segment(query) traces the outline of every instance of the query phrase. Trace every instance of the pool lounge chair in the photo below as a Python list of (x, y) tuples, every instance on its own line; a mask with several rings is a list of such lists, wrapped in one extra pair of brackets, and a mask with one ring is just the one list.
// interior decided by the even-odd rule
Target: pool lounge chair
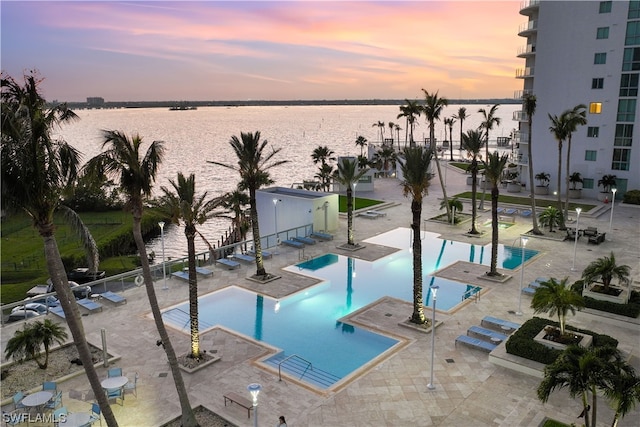
[[(242, 253), (238, 253), (240, 254), (234, 254), (233, 257), (234, 259), (238, 259), (238, 260), (251, 263), (255, 262), (255, 255), (250, 255)], [(264, 257), (264, 253), (263, 251), (263, 255)]]
[(333, 240), (333, 235), (323, 232), (312, 232), (311, 235), (311, 237), (317, 238), (323, 240), (328, 240), (326, 241)]
[(521, 326), (520, 324), (501, 319), (490, 316), (485, 316), (481, 321), (481, 325), (495, 328), (500, 329), (505, 332), (509, 334), (517, 329)]
[(373, 213), (365, 212), (364, 213), (360, 213), (356, 216), (370, 219), (376, 219), (380, 216), (378, 215)]
[(122, 296), (110, 291), (106, 291), (99, 295), (103, 298), (117, 305), (120, 304), (126, 304), (127, 300)]
[(532, 213), (532, 211), (530, 210), (522, 210), (520, 213), (521, 216), (527, 218), (531, 217)]
[(315, 245), (316, 243), (317, 242), (313, 239), (308, 237), (300, 236), (298, 236), (293, 238), (293, 240), (294, 240), (301, 243), (311, 245)]
[(533, 296), (535, 293), (537, 289), (537, 288), (529, 286), (522, 288), (522, 293), (529, 296)]
[(374, 210), (369, 210), (365, 212), (368, 214), (372, 214), (376, 215), (380, 217), (383, 217), (387, 215), (385, 212)]
[(302, 243), (292, 239), (286, 239), (281, 242), (282, 244), (293, 247), (299, 249), (301, 249), (305, 247), (304, 243)]
[(176, 277), (183, 280), (188, 281), (189, 279), (189, 275), (187, 271), (178, 271), (171, 273), (172, 278), (173, 277)]
[(503, 212), (507, 215), (514, 215), (518, 213), (518, 210), (513, 208), (508, 208)]
[(65, 319), (65, 314), (62, 308), (62, 306), (58, 306), (56, 307), (51, 307), (49, 308), (49, 312), (63, 319)]
[(489, 353), (495, 349), (497, 345), (480, 339), (471, 337), (467, 335), (459, 335), (455, 340), (455, 345), (461, 343), (466, 345)]
[(204, 277), (213, 276), (214, 272), (211, 270), (207, 268), (203, 267), (196, 267), (196, 272)]
[[(262, 256), (265, 260), (266, 259), (272, 258), (272, 253), (268, 251), (264, 250), (262, 250)], [(246, 252), (246, 253), (255, 257), (255, 252), (254, 250), (250, 250)], [(254, 260), (255, 262), (255, 259)]]
[(77, 300), (78, 305), (91, 312), (100, 311), (102, 311), (103, 307), (102, 304), (98, 303), (87, 298)]
[(472, 335), (478, 338), (487, 339), (494, 343), (498, 343), (504, 341), (508, 339), (508, 335), (507, 335), (487, 329), (480, 326), (472, 325), (467, 331), (467, 335)]
[(225, 266), (230, 270), (237, 268), (240, 268), (241, 264), (239, 262), (229, 259), (225, 258), (221, 258), (217, 260), (216, 259), (216, 263), (221, 264)]

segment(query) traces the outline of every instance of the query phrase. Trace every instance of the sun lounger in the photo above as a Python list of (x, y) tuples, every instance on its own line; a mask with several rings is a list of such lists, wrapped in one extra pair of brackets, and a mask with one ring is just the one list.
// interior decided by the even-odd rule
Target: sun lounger
[(189, 279), (189, 275), (187, 271), (179, 271), (171, 273), (171, 276), (176, 277), (183, 280), (188, 281)]
[(231, 259), (222, 258), (217, 260), (216, 261), (216, 262), (225, 266), (229, 269), (232, 270), (230, 269), (240, 268), (241, 264), (239, 262), (231, 260)]
[(63, 319), (65, 319), (65, 314), (62, 308), (63, 307), (59, 305), (59, 306), (49, 308), (49, 312)]
[(528, 287), (536, 289), (539, 287), (541, 282), (535, 281), (533, 281), (529, 283)]
[(196, 267), (196, 272), (201, 275), (205, 277), (211, 276), (213, 275), (213, 271), (207, 268), (203, 267)]
[(374, 210), (369, 210), (365, 212), (368, 214), (373, 214), (378, 216), (383, 217), (387, 215), (385, 212)]
[(537, 288), (529, 286), (522, 288), (522, 293), (529, 296), (533, 296), (535, 293), (537, 289)]
[(333, 235), (327, 233), (321, 232), (313, 232), (312, 234), (311, 232), (311, 237), (329, 241), (329, 240), (333, 240)]
[(546, 282), (550, 280), (549, 277), (537, 277), (535, 280), (535, 282), (542, 283), (542, 282)]
[(521, 216), (527, 218), (531, 217), (532, 213), (532, 211), (530, 210), (522, 210), (520, 213)]
[[(262, 250), (262, 256), (265, 260), (266, 259), (272, 258), (272, 253), (264, 250)], [(255, 257), (255, 251), (251, 250), (246, 252), (246, 253)]]
[(507, 215), (514, 215), (518, 213), (518, 210), (513, 208), (508, 208), (503, 212)]
[(127, 302), (126, 298), (122, 296), (110, 291), (106, 291), (99, 295), (103, 298), (117, 305), (119, 304), (123, 304)]
[(500, 214), (504, 212), (504, 208), (500, 207), (497, 208), (497, 213)]
[(508, 321), (490, 316), (485, 316), (481, 321), (481, 325), (486, 326), (492, 327), (495, 329), (501, 329), (507, 333), (511, 333), (517, 329), (521, 326), (520, 324)]
[(380, 216), (379, 215), (367, 212), (363, 212), (365, 213), (360, 213), (359, 212), (358, 217), (361, 217), (369, 219), (376, 219)]
[(508, 339), (508, 335), (497, 332), (475, 325), (470, 327), (467, 331), (467, 335), (474, 335), (479, 338), (486, 339), (490, 340), (493, 344), (499, 343)]
[[(251, 255), (240, 253), (238, 254), (234, 254), (233, 257), (234, 259), (238, 259), (238, 260), (251, 263), (255, 262), (255, 255)], [(263, 251), (263, 255), (264, 257), (264, 253)]]
[(98, 311), (102, 311), (103, 307), (102, 304), (100, 304), (87, 298), (77, 300), (78, 305), (79, 305), (87, 310), (91, 312)]
[(298, 236), (293, 238), (293, 240), (294, 240), (301, 243), (311, 245), (315, 245), (316, 243), (317, 242), (313, 239), (308, 237), (300, 236)]
[(473, 348), (479, 349), (486, 352), (490, 352), (494, 350), (497, 346), (496, 344), (468, 336), (469, 335), (459, 335), (455, 341), (455, 346), (459, 343), (464, 344)]
[(305, 245), (302, 243), (291, 239), (287, 239), (282, 241), (282, 244), (300, 249), (304, 248)]

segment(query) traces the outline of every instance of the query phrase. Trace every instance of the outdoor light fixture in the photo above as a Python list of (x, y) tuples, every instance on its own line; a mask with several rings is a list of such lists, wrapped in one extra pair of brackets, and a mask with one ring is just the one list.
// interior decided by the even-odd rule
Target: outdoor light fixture
[(253, 407), (254, 417), (254, 427), (258, 427), (258, 395), (262, 388), (261, 384), (256, 383), (252, 383), (247, 386), (247, 390), (251, 393)]
[(275, 198), (273, 199), (272, 199), (274, 206), (274, 229), (276, 244), (276, 249), (277, 251), (277, 246), (280, 242), (278, 236), (278, 230), (277, 223), (278, 225), (277, 216), (277, 204), (282, 200)]
[(435, 390), (434, 379), (434, 371), (435, 337), (435, 324), (436, 302), (437, 290), (440, 289), (438, 285), (428, 287), (433, 297), (432, 320), (431, 327), (432, 331), (431, 350), (431, 360), (430, 377), (430, 381), (427, 387), (430, 390)]
[(525, 257), (525, 246), (528, 241), (528, 237), (520, 236), (521, 244), (521, 271), (520, 284), (518, 296), (518, 309), (515, 314), (522, 317), (521, 304), (522, 290), (524, 277)]
[(612, 228), (613, 215), (614, 211), (615, 201), (615, 197), (617, 190), (616, 188), (612, 188), (612, 192), (611, 209), (610, 217), (609, 232), (611, 232)]
[(574, 240), (574, 245), (573, 264), (571, 270), (572, 271), (576, 271), (576, 266), (575, 268), (576, 260), (577, 243), (578, 239), (578, 227), (580, 214), (582, 209), (579, 207), (577, 207), (576, 210), (577, 215), (576, 220), (576, 226)]
[(163, 290), (168, 290), (166, 279), (165, 257), (164, 236), (164, 230), (165, 222), (161, 221), (157, 223), (160, 226), (161, 230), (161, 236), (162, 254), (163, 276)]

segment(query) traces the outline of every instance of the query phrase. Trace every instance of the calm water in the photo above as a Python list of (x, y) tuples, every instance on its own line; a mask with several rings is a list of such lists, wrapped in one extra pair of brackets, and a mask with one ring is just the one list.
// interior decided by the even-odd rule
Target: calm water
[[(207, 163), (207, 159), (235, 165), (236, 159), (227, 142), (234, 135), (239, 137), (241, 132), (261, 131), (261, 137), (269, 142), (269, 146), (282, 149), (277, 158), (289, 160), (287, 164), (271, 171), (275, 185), (287, 187), (304, 179), (312, 179), (317, 170), (311, 159), (312, 150), (321, 145), (326, 145), (338, 155), (360, 155), (360, 150), (354, 143), (358, 135), (362, 135), (370, 141), (378, 141), (379, 129), (371, 125), (379, 121), (398, 123), (403, 129), (399, 135), (403, 142), (405, 122), (397, 118), (399, 106), (266, 106), (261, 107), (203, 107), (193, 111), (171, 111), (164, 109), (79, 110), (80, 121), (64, 127), (60, 135), (83, 153), (85, 160), (99, 153), (101, 148), (101, 129), (120, 130), (128, 134), (139, 133), (145, 141), (162, 140), (166, 142), (166, 157), (159, 171), (156, 189), (169, 185), (168, 179), (175, 179), (177, 172), (196, 175), (197, 188), (214, 196), (233, 190), (239, 179), (234, 172)], [(181, 257), (186, 255), (186, 243), (182, 230), (170, 226), (165, 232), (165, 252), (168, 257)], [(502, 125), (491, 132), (491, 137), (508, 136), (517, 123), (512, 120), (512, 113), (521, 107), (517, 105), (501, 105), (498, 110)], [(229, 225), (227, 221), (214, 219), (200, 228), (213, 243)], [(478, 127), (482, 115), (476, 111), (485, 105), (465, 105), (470, 116), (464, 123), (465, 130)], [(421, 140), (429, 133), (425, 120), (421, 117), (414, 133), (415, 140)], [(461, 105), (452, 105), (443, 110), (442, 118), (456, 114)], [(445, 126), (439, 122), (435, 136), (439, 140), (445, 139)], [(161, 253), (159, 240), (150, 244), (149, 250)], [(459, 123), (453, 129), (453, 140), (458, 141)], [(198, 252), (206, 250), (204, 243), (196, 240)], [(388, 126), (384, 136), (389, 137)]]

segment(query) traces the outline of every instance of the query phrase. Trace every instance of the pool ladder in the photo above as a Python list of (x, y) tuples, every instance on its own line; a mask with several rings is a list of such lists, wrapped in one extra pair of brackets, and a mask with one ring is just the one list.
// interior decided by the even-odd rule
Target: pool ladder
[(292, 354), (294, 355), (289, 356), (282, 360), (278, 363), (279, 381), (282, 381), (281, 374), (281, 365), (288, 361), (289, 359), (296, 358), (301, 360), (307, 363), (307, 366), (300, 376), (300, 379), (303, 378), (309, 368), (313, 371), (312, 363), (309, 361), (301, 357), (296, 354)]
[(465, 301), (465, 300), (473, 297), (476, 303), (479, 301), (480, 297), (481, 288), (479, 287), (474, 287), (474, 288), (467, 291), (462, 295), (461, 300), (461, 301)]

